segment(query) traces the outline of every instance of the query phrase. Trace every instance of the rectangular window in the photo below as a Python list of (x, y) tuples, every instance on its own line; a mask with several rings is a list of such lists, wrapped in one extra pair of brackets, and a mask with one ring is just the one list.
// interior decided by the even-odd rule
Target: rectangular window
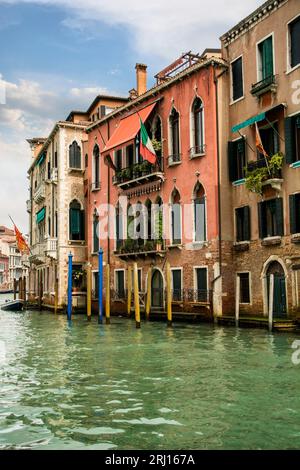
[(243, 97), (244, 93), (243, 84), (243, 61), (241, 56), (240, 58), (236, 60), (231, 64), (232, 82), (232, 100), (235, 101), (242, 97)]
[(291, 68), (293, 68), (300, 64), (300, 17), (299, 17), (293, 21), (289, 26), (290, 40), (290, 62)]
[(286, 157), (286, 162), (290, 164), (300, 161), (300, 114), (295, 116), (289, 117), (285, 119), (285, 135)]
[(131, 145), (127, 147), (126, 148), (126, 164), (127, 168), (132, 167), (134, 163), (134, 147), (135, 146)]
[(246, 241), (250, 241), (251, 239), (250, 224), (250, 206), (246, 206), (241, 208), (236, 209), (236, 241), (239, 242)]
[(119, 171), (121, 170), (123, 165), (122, 164), (122, 149), (120, 149), (115, 152), (115, 165), (117, 170)]
[(229, 177), (231, 182), (235, 182), (244, 179), (245, 175), (246, 157), (246, 150), (245, 139), (243, 138), (232, 142), (228, 142), (228, 157)]
[(116, 272), (115, 270), (115, 287), (116, 295), (118, 299), (125, 299), (125, 271), (121, 270), (117, 270)]
[(258, 204), (259, 220), (259, 231), (261, 239), (277, 236), (284, 236), (283, 211), (283, 198), (277, 198), (272, 200), (264, 201)]
[(98, 231), (99, 227), (99, 219), (98, 217), (94, 217), (93, 224), (93, 253), (98, 253), (100, 245), (99, 242), (99, 235)]
[(173, 297), (173, 301), (181, 301), (182, 299), (182, 273), (181, 269), (173, 269), (172, 272), (172, 279)]
[(274, 75), (273, 52), (273, 37), (271, 36), (265, 40), (261, 42), (258, 46), (259, 62), (259, 81), (268, 79)]
[(299, 234), (300, 232), (300, 193), (289, 196), (291, 197), (290, 198), (290, 233), (293, 234)]
[[(278, 124), (277, 122), (272, 124), (272, 127), (262, 128), (259, 129), (259, 131), (261, 138), (263, 146), (267, 154), (272, 157), (274, 155), (279, 152), (279, 141), (278, 128)], [(258, 158), (260, 159), (264, 159), (264, 155), (259, 153), (258, 154)]]
[(207, 274), (207, 268), (196, 268), (196, 301), (199, 302), (207, 302), (208, 300), (208, 295)]
[(238, 275), (240, 279), (240, 303), (243, 304), (250, 304), (251, 300), (250, 299), (250, 274), (248, 273), (239, 273)]

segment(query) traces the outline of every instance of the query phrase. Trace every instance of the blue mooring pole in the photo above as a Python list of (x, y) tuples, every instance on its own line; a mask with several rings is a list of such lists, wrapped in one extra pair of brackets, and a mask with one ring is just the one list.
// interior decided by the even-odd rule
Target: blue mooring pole
[(68, 310), (67, 312), (68, 316), (68, 320), (71, 321), (72, 317), (72, 281), (73, 261), (73, 256), (71, 252), (68, 257)]
[(100, 249), (98, 255), (98, 267), (99, 271), (98, 280), (98, 290), (99, 294), (98, 295), (99, 299), (98, 302), (99, 314), (98, 319), (98, 323), (101, 324), (103, 323), (103, 251), (104, 250)]

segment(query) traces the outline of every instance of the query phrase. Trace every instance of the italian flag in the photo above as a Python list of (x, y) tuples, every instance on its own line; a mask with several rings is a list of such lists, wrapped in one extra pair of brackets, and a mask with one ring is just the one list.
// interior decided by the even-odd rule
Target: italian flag
[(143, 123), (141, 119), (140, 120), (140, 127), (141, 125), (140, 134), (140, 154), (144, 160), (146, 160), (152, 164), (156, 164), (157, 157), (151, 140)]

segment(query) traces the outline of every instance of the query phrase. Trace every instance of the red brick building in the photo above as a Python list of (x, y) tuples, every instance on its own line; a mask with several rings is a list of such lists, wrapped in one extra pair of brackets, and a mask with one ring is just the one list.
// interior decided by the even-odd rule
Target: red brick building
[[(170, 262), (172, 273), (174, 311), (212, 311), (220, 315), (230, 308), (222, 294), (222, 284), (220, 274), (220, 257), (226, 257), (226, 245), (219, 241), (219, 174), (220, 170), (218, 149), (217, 98), (216, 85), (218, 78), (227, 67), (217, 50), (208, 50), (201, 56), (185, 55), (156, 76), (157, 84), (147, 91), (147, 66), (137, 64), (137, 90), (131, 90), (131, 101), (87, 127), (88, 143), (86, 162), (85, 190), (87, 217), (88, 260), (92, 263), (94, 294), (94, 301), (97, 297), (98, 262), (97, 255), (100, 246), (104, 251), (104, 262), (111, 267), (110, 285), (114, 293), (114, 310), (119, 311), (126, 308), (125, 296), (128, 268), (135, 260), (138, 264), (141, 299), (146, 290), (148, 273), (151, 267), (152, 288), (151, 303), (152, 311), (164, 311), (166, 262)], [(139, 149), (140, 117), (144, 123), (156, 149), (157, 161), (154, 165), (141, 159)], [(132, 240), (131, 228), (135, 227), (142, 234), (140, 239)], [(103, 222), (106, 203), (111, 206), (107, 223)], [(223, 260), (223, 272), (231, 266)], [(228, 283), (231, 277), (227, 274)]]

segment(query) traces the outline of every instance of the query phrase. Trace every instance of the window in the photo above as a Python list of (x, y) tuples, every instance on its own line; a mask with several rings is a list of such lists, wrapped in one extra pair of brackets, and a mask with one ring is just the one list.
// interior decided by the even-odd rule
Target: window
[(172, 281), (173, 297), (173, 301), (181, 301), (182, 299), (182, 270), (180, 269), (172, 269)]
[(153, 239), (152, 222), (152, 202), (149, 200), (147, 200), (145, 204), (146, 214), (145, 212), (147, 222), (147, 226), (145, 228), (146, 234), (145, 232), (146, 238), (146, 240), (150, 241)]
[(258, 44), (258, 71), (259, 81), (266, 80), (274, 75), (273, 52), (273, 37), (271, 36), (265, 40)]
[(238, 276), (240, 279), (240, 303), (243, 304), (249, 304), (251, 303), (250, 296), (250, 274), (248, 273), (239, 273)]
[(200, 98), (195, 98), (192, 108), (192, 144), (191, 155), (196, 154), (200, 154), (204, 153), (204, 111), (203, 104)]
[(181, 228), (181, 214), (180, 195), (178, 191), (174, 190), (172, 195), (171, 202), (171, 229), (172, 239), (171, 241), (172, 245), (179, 245), (182, 243)]
[(194, 242), (202, 242), (206, 240), (206, 199), (204, 189), (200, 184), (197, 184), (194, 191)]
[(123, 270), (116, 270), (115, 273), (115, 287), (116, 295), (118, 299), (125, 299), (126, 295), (125, 294), (125, 271)]
[(298, 17), (289, 25), (290, 41), (290, 64), (291, 68), (293, 68), (300, 64), (300, 46), (299, 48), (300, 42), (300, 17)]
[(207, 268), (196, 268), (195, 270), (196, 282), (196, 299), (194, 299), (198, 302), (207, 302), (208, 300), (208, 295), (207, 274)]
[(120, 149), (115, 152), (115, 166), (118, 172), (119, 171), (121, 170), (123, 166), (122, 161), (122, 149)]
[(286, 156), (286, 162), (290, 164), (300, 161), (300, 115), (296, 115), (298, 116), (289, 117), (285, 119), (285, 134)]
[(96, 214), (94, 214), (93, 219), (93, 253), (98, 253), (99, 251), (100, 246), (99, 241), (99, 231), (98, 233), (99, 227), (99, 216)]
[(161, 169), (163, 169), (162, 166), (162, 125), (160, 116), (157, 116), (154, 121), (153, 128), (153, 136), (159, 145), (160, 144), (155, 150), (159, 164), (160, 164)]
[(134, 164), (134, 146), (132, 145), (130, 145), (126, 147), (126, 164), (127, 168), (132, 167)]
[(229, 178), (231, 182), (235, 182), (244, 179), (245, 175), (246, 157), (246, 150), (245, 139), (244, 138), (228, 143), (228, 160), (229, 174)]
[(299, 234), (300, 232), (300, 193), (289, 196), (291, 197), (290, 198), (290, 233), (293, 234)]
[(277, 236), (284, 236), (283, 213), (283, 198), (278, 198), (258, 203), (259, 227), (260, 239)]
[(236, 209), (235, 214), (236, 212), (236, 241), (239, 242), (246, 241), (250, 241), (251, 237), (250, 224), (250, 206), (247, 206)]
[(93, 189), (100, 189), (100, 153), (98, 145), (95, 145), (93, 152), (93, 170), (94, 176)]
[(116, 214), (115, 212), (116, 218), (116, 246), (117, 250), (120, 249), (123, 243), (123, 213), (120, 205), (118, 204), (116, 208)]
[(72, 169), (81, 169), (81, 150), (79, 146), (75, 140), (69, 148), (69, 167)]
[(170, 146), (171, 154), (174, 158), (179, 157), (180, 153), (179, 129), (179, 114), (174, 107), (169, 118), (170, 130), (170, 141), (171, 139)]
[(240, 57), (231, 64), (232, 86), (232, 100), (235, 101), (243, 97), (244, 93), (243, 80), (243, 61), (242, 57)]
[(85, 157), (85, 168), (88, 168), (88, 154), (86, 154)]
[[(269, 156), (272, 156), (279, 152), (279, 141), (278, 128), (278, 124), (277, 122), (272, 124), (272, 128), (271, 126), (264, 128), (260, 128), (259, 131), (264, 149)], [(258, 158), (264, 159), (264, 155), (262, 154), (258, 154)]]
[(79, 202), (75, 200), (70, 204), (69, 215), (69, 232), (70, 240), (75, 241), (84, 241), (85, 238), (84, 233), (84, 212), (85, 211), (81, 210), (81, 206)]
[[(139, 292), (142, 292), (142, 270), (140, 267), (138, 270), (138, 286)], [(131, 275), (132, 283), (131, 282), (132, 293), (134, 290), (134, 270), (131, 271)]]

